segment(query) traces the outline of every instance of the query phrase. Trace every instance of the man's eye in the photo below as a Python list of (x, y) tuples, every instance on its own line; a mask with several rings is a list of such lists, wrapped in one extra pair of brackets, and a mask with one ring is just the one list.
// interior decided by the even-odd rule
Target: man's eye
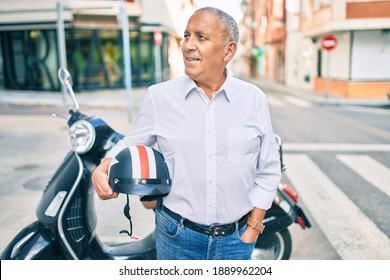
[(183, 36), (185, 40), (186, 39), (187, 39), (191, 36), (188, 34), (186, 34)]
[(198, 39), (201, 40), (205, 40), (206, 38), (202, 35), (198, 35)]

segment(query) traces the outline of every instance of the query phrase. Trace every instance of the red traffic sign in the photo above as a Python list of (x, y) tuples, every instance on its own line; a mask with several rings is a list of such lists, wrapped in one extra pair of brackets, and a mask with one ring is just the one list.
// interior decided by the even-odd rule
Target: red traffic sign
[(336, 37), (332, 35), (325, 35), (321, 40), (321, 44), (322, 48), (328, 51), (329, 51), (335, 48), (336, 47), (338, 42), (337, 41)]
[(162, 44), (162, 39), (163, 37), (160, 29), (156, 29), (154, 32), (154, 44), (157, 46), (161, 46)]

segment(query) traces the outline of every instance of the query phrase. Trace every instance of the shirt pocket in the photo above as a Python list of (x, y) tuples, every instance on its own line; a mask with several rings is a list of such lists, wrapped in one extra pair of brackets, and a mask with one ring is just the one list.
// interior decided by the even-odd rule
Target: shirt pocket
[(258, 152), (260, 148), (260, 138), (259, 138), (255, 128), (249, 127), (232, 127), (228, 129), (228, 161), (236, 164), (240, 164), (244, 161), (247, 156), (252, 156)]

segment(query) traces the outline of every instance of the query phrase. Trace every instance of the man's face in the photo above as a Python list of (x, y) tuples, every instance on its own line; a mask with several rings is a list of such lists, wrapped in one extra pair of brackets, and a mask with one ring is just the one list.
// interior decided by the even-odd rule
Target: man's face
[(202, 11), (194, 14), (189, 20), (186, 27), (182, 49), (185, 68), (185, 73), (198, 83), (206, 83), (214, 79), (219, 79), (225, 68), (227, 62), (226, 57), (227, 49), (223, 40), (223, 32), (217, 15), (208, 11)]

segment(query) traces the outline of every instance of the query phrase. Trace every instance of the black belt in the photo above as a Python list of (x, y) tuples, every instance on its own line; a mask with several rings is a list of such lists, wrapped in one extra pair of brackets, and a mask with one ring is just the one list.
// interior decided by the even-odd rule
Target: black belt
[(173, 219), (179, 223), (182, 223), (184, 226), (197, 232), (216, 237), (221, 237), (230, 235), (234, 233), (238, 229), (242, 228), (246, 223), (249, 213), (245, 215), (236, 222), (229, 224), (221, 225), (217, 225), (208, 227), (204, 225), (199, 224), (183, 218), (178, 214), (174, 212), (162, 205), (160, 209), (167, 214)]

